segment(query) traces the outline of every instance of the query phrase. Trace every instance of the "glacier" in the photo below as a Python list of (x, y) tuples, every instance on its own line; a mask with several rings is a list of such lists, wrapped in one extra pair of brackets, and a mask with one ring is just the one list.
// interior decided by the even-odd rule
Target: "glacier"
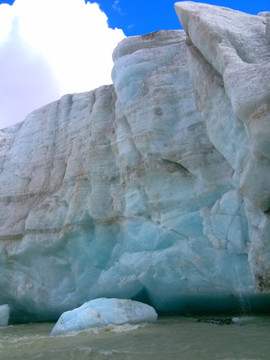
[(60, 335), (75, 331), (80, 331), (94, 327), (98, 327), (112, 325), (134, 324), (155, 322), (157, 318), (157, 314), (154, 308), (146, 304), (131, 300), (124, 299), (100, 298), (86, 302), (78, 308), (63, 313), (58, 320), (51, 332), (51, 335)]
[(269, 18), (266, 13), (255, 16), (215, 6), (182, 1), (174, 6), (184, 30), (159, 32), (124, 39), (114, 51), (113, 83), (85, 93), (65, 95), (59, 100), (34, 111), (21, 123), (0, 131), (0, 303), (10, 305), (10, 321), (54, 321), (64, 312), (80, 306), (87, 301), (101, 297), (131, 299), (150, 304), (160, 313), (183, 313), (222, 311), (269, 311), (270, 269), (270, 234), (269, 137), (270, 95), (269, 88)]

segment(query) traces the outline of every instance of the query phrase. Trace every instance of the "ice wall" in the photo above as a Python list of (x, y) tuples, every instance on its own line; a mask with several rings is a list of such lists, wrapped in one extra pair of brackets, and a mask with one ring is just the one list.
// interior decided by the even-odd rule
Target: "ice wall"
[[(263, 163), (268, 169), (267, 160), (255, 161), (257, 132), (251, 136), (244, 119), (236, 118), (235, 111), (221, 75), (193, 44), (191, 26), (193, 17), (200, 25), (211, 6), (193, 16), (194, 4), (184, 3), (176, 7), (189, 38), (187, 47), (185, 31), (162, 31), (123, 40), (114, 51), (113, 85), (101, 87), (88, 93), (69, 95), (30, 114), (22, 124), (0, 131), (0, 303), (10, 304), (12, 321), (55, 320), (64, 311), (77, 307), (93, 298), (102, 297), (129, 298), (151, 303), (158, 311), (188, 313), (193, 311), (226, 310), (255, 306), (252, 299), (258, 299), (257, 291), (267, 292), (266, 277), (269, 252), (266, 246), (268, 220), (267, 207), (260, 184), (257, 203), (252, 196), (246, 173), (252, 164), (258, 164), (258, 172)], [(205, 42), (212, 36), (211, 23), (220, 12), (229, 18), (234, 16), (234, 12), (213, 8), (217, 15), (212, 14), (204, 32)], [(219, 46), (209, 40), (209, 51)], [(258, 16), (261, 25), (266, 17)]]
[(176, 11), (187, 35), (188, 47), (188, 62), (198, 108), (204, 119), (209, 137), (214, 146), (221, 152), (231, 165), (239, 184), (238, 192), (243, 195), (244, 203), (244, 210), (248, 220), (250, 245), (249, 254), (249, 261), (256, 278), (256, 288), (263, 292), (270, 292), (270, 220), (269, 216), (270, 202), (270, 57), (270, 12), (261, 13), (257, 17), (229, 9), (209, 5), (190, 2), (180, 2), (175, 5)]

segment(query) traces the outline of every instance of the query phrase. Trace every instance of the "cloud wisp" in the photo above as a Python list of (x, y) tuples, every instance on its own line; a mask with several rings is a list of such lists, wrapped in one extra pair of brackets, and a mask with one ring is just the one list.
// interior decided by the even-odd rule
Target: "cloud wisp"
[(111, 54), (117, 43), (125, 37), (121, 29), (109, 29), (106, 15), (100, 9), (97, 3), (89, 3), (85, 4), (84, 0), (16, 0), (12, 6), (4, 4), (0, 5), (0, 129), (24, 120), (28, 113), (37, 108), (57, 99), (67, 93), (81, 92), (90, 90), (101, 85), (111, 83), (110, 75), (112, 66)]
[(120, 0), (115, 0), (112, 6), (112, 10), (113, 9), (119, 13), (119, 14), (123, 14), (122, 10), (119, 4), (120, 2)]

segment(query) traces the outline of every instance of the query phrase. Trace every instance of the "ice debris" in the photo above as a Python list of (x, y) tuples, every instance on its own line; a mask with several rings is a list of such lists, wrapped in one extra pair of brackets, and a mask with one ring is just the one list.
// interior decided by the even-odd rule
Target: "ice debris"
[(50, 335), (59, 335), (74, 331), (78, 331), (93, 327), (97, 327), (111, 325), (121, 325), (126, 323), (135, 324), (143, 322), (155, 322), (157, 318), (157, 314), (154, 308), (149, 305), (139, 302), (131, 300), (111, 298), (112, 299), (104, 298), (101, 298), (92, 300), (85, 303), (81, 306), (70, 311), (63, 312), (53, 329)]
[(7, 326), (9, 321), (9, 316), (10, 310), (9, 305), (5, 304), (4, 305), (0, 305), (0, 326)]

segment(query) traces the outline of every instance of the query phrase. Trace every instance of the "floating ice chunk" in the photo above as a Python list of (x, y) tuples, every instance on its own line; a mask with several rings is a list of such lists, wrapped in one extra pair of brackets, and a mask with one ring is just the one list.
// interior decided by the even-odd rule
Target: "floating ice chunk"
[(0, 326), (7, 326), (8, 324), (9, 318), (9, 314), (10, 310), (8, 305), (6, 304), (4, 305), (0, 305)]
[(73, 331), (78, 331), (93, 327), (105, 326), (110, 324), (119, 325), (127, 323), (154, 322), (157, 318), (157, 314), (154, 308), (146, 304), (135, 301), (123, 299), (117, 299), (113, 298), (109, 299), (105, 298), (99, 298), (85, 303), (81, 306), (70, 311), (64, 312), (60, 317), (53, 329), (50, 335), (58, 335)]

